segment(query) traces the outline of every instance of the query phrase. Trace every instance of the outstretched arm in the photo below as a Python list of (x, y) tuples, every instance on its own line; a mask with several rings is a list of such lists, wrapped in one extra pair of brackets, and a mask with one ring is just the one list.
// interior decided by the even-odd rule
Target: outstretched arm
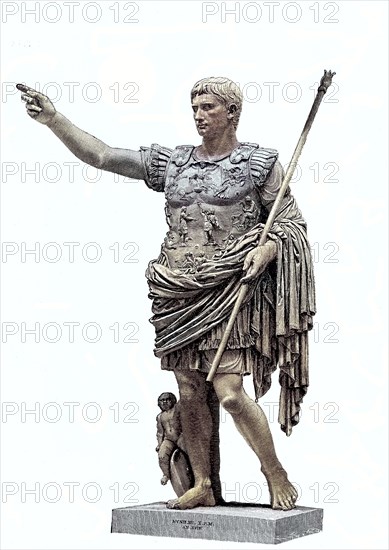
[(140, 153), (136, 151), (111, 147), (100, 140), (75, 126), (67, 118), (57, 111), (48, 97), (22, 84), (18, 84), (17, 88), (22, 92), (22, 98), (26, 103), (26, 110), (30, 117), (49, 127), (52, 131), (78, 159), (97, 168), (119, 174), (134, 179), (145, 179), (145, 173)]

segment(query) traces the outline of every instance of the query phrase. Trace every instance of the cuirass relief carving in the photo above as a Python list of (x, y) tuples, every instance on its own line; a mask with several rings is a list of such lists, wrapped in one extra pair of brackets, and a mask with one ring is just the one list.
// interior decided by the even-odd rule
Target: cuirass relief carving
[(166, 218), (169, 229), (162, 247), (171, 267), (190, 273), (195, 273), (205, 261), (224, 249), (229, 241), (244, 233), (260, 221), (261, 203), (250, 174), (249, 159), (231, 155), (218, 161), (198, 161), (193, 152), (187, 150), (186, 159), (184, 154), (173, 158), (167, 169), (165, 189), (166, 203), (165, 210)]

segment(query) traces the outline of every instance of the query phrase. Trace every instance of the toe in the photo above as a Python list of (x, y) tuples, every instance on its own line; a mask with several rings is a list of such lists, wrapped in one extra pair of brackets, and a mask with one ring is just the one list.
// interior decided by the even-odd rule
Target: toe
[(177, 508), (178, 503), (178, 499), (174, 499), (167, 501), (166, 506), (166, 507), (170, 509), (173, 509)]
[(280, 503), (281, 509), (285, 511), (289, 509), (288, 503), (286, 498), (283, 495), (280, 499)]
[(285, 500), (286, 504), (287, 502), (288, 509), (290, 509), (294, 508), (294, 504), (292, 499), (291, 497), (287, 497)]

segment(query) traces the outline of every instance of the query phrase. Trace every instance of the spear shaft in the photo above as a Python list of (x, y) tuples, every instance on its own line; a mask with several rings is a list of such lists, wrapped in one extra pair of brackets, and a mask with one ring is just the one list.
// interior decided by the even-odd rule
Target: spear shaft
[[(258, 246), (264, 245), (267, 239), (267, 235), (271, 228), (296, 167), (309, 132), (321, 102), (328, 88), (332, 82), (332, 77), (337, 73), (325, 70), (320, 82), (317, 93), (303, 129), (293, 154), (279, 191), (270, 212), (259, 241)], [(225, 350), (235, 320), (248, 291), (249, 284), (242, 284), (227, 325), (217, 351), (210, 370), (207, 377), (207, 382), (212, 382), (220, 363), (221, 358)]]

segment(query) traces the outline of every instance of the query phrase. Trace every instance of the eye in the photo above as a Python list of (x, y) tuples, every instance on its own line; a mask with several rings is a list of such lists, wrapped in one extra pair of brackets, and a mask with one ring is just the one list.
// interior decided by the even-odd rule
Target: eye
[(197, 112), (198, 108), (197, 106), (192, 106), (192, 110), (195, 114)]
[(204, 103), (202, 107), (203, 109), (203, 110), (207, 111), (212, 109), (213, 108), (213, 104), (209, 103), (205, 103), (205, 105)]

